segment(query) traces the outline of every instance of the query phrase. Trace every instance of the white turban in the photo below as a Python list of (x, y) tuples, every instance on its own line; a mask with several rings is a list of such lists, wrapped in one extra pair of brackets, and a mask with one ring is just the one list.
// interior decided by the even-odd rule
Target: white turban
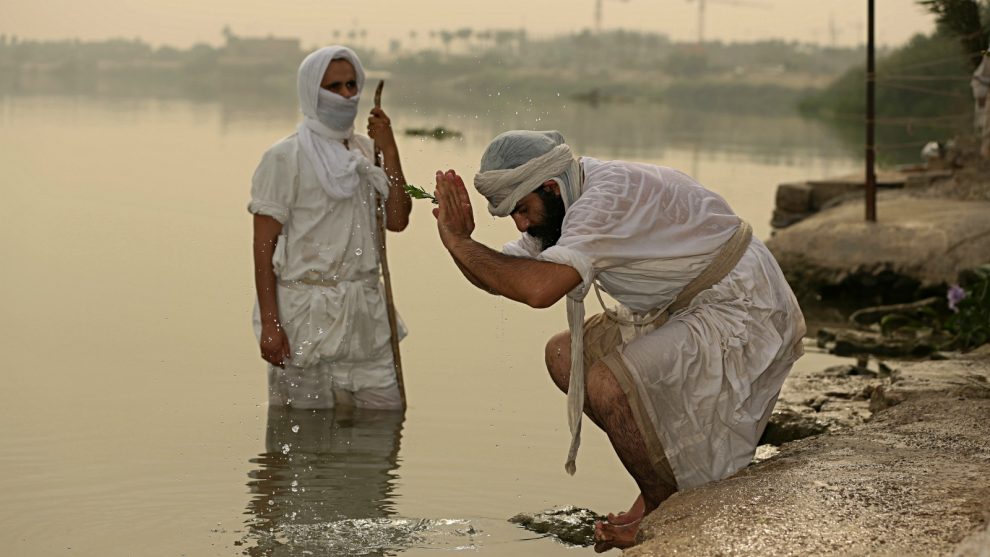
[(502, 133), (490, 143), (482, 157), (480, 169), (474, 180), (475, 187), (489, 202), (488, 211), (494, 216), (504, 217), (510, 214), (522, 198), (536, 190), (545, 181), (553, 179), (561, 185), (566, 207), (577, 197), (571, 195), (571, 187), (576, 181), (574, 175), (577, 165), (570, 147), (565, 143), (562, 135), (556, 131), (538, 131), (516, 130)]
[(336, 103), (356, 105), (364, 86), (365, 76), (362, 64), (356, 54), (347, 47), (335, 45), (322, 48), (311, 53), (303, 61), (298, 69), (297, 86), (300, 109), (304, 117), (297, 130), (302, 150), (313, 167), (322, 187), (331, 198), (340, 200), (351, 197), (363, 179), (385, 197), (388, 193), (387, 176), (358, 151), (348, 150), (342, 142), (353, 138), (353, 122), (343, 130), (332, 129), (319, 120), (317, 110), (320, 100), (322, 79), (331, 61), (341, 59), (350, 62), (355, 71), (358, 93), (350, 100), (323, 90), (324, 94), (334, 96)]

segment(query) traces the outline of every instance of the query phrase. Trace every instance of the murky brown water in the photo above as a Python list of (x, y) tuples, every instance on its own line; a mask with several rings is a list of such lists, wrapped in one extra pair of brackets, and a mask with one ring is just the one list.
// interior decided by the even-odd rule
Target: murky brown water
[[(437, 239), (428, 203), (417, 202), (409, 231), (391, 238), (389, 252), (398, 307), (412, 333), (402, 346), (410, 406), (404, 421), (388, 416), (267, 414), (263, 367), (249, 324), (253, 293), (247, 204), (250, 176), (263, 149), (294, 127), (293, 110), (262, 111), (194, 102), (8, 97), (0, 99), (0, 184), (4, 200), (0, 344), (5, 357), (0, 403), (4, 433), (0, 459), (0, 544), (9, 555), (394, 555), (435, 555), (438, 550), (465, 550), (486, 555), (574, 555), (574, 551), (505, 523), (515, 513), (571, 504), (606, 512), (628, 506), (635, 490), (601, 434), (588, 426), (576, 478), (562, 472), (567, 440), (564, 400), (544, 374), (541, 351), (546, 338), (565, 327), (563, 306), (537, 311), (480, 293), (462, 279)], [(497, 113), (449, 113), (437, 108), (395, 106), (390, 110), (399, 127), (444, 125), (464, 132), (463, 140), (440, 142), (402, 136), (400, 142), (408, 180), (427, 187), (436, 168), (456, 168), (471, 177), (487, 139), (508, 127), (561, 128), (580, 154), (656, 162), (684, 169), (721, 194), (765, 237), (776, 182), (846, 172), (857, 168), (819, 128), (793, 118), (693, 117), (633, 106), (596, 109), (562, 104)], [(515, 236), (513, 226), (478, 213), (477, 238), (495, 246)]]

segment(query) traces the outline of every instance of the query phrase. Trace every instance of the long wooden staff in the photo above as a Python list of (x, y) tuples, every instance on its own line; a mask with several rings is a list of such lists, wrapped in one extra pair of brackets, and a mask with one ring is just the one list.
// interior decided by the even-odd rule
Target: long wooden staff
[[(407, 406), (399, 345), (397, 317), (394, 304), (394, 298), (388, 265), (386, 245), (386, 237), (385, 208), (379, 193), (376, 197), (377, 205), (376, 216), (380, 240), (379, 244), (381, 265), (386, 296), (387, 312), (390, 330), (390, 338), (397, 382), (401, 397), (403, 409)], [(374, 97), (374, 107), (381, 108), (381, 97), (384, 83), (382, 79), (377, 86)], [(382, 159), (380, 151), (376, 145), (374, 153), (375, 165), (382, 166)]]

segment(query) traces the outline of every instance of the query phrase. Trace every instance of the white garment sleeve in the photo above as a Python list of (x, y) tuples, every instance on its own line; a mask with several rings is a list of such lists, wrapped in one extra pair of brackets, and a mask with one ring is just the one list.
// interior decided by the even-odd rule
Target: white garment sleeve
[(284, 225), (289, 217), (291, 204), (296, 186), (297, 170), (296, 161), (289, 150), (281, 149), (280, 143), (266, 151), (253, 176), (252, 181), (251, 200), (248, 207), (250, 213), (270, 216)]
[(538, 240), (528, 234), (523, 233), (519, 239), (504, 244), (502, 250), (502, 254), (518, 257), (524, 257), (535, 258), (540, 252), (540, 245)]
[(690, 177), (672, 169), (638, 163), (587, 161), (583, 194), (566, 209), (560, 240), (541, 254), (540, 259), (570, 266), (580, 273), (585, 294), (596, 278), (610, 295), (636, 311), (645, 311), (669, 302), (680, 288), (700, 272), (739, 225), (739, 219), (723, 199), (715, 193), (702, 187)]
[(575, 269), (579, 274), (582, 280), (582, 283), (577, 292), (583, 293), (577, 297), (583, 300), (583, 295), (587, 293), (591, 287), (595, 277), (593, 260), (588, 256), (574, 249), (568, 247), (557, 245), (549, 248), (540, 254), (536, 259), (569, 266)]

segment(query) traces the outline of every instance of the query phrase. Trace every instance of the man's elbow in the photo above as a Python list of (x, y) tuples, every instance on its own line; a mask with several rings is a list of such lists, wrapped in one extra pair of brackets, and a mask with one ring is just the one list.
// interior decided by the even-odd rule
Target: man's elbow
[(525, 298), (524, 303), (535, 309), (544, 309), (552, 306), (563, 296), (543, 290), (540, 290), (532, 293)]

